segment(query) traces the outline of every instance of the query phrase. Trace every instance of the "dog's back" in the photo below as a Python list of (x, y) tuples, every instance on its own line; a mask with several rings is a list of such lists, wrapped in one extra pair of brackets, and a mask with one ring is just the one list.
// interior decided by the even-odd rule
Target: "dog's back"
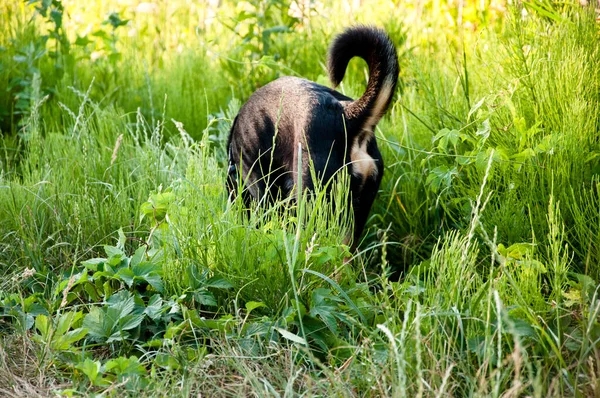
[[(331, 80), (336, 87), (343, 79), (349, 60), (355, 56), (365, 59), (369, 67), (369, 80), (365, 93), (356, 101), (334, 90), (307, 80), (293, 77), (280, 78), (257, 90), (242, 107), (232, 126), (228, 146), (230, 164), (229, 168), (228, 185), (231, 192), (235, 192), (239, 181), (243, 181), (245, 201), (285, 197), (290, 194), (300, 175), (304, 188), (313, 189), (313, 181), (308, 171), (309, 163), (313, 164), (317, 177), (327, 182), (344, 165), (351, 165), (351, 189), (355, 218), (355, 243), (362, 230), (383, 174), (383, 162), (374, 137), (374, 128), (388, 107), (396, 87), (398, 72), (398, 63), (395, 49), (387, 34), (378, 29), (360, 26), (348, 29), (336, 38), (330, 48), (328, 60), (328, 67)], [(301, 148), (302, 170), (298, 170), (298, 148)]]

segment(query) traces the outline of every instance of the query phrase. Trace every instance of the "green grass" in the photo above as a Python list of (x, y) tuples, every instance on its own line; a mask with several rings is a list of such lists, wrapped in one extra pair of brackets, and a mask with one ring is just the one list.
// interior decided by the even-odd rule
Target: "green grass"
[[(437, 1), (416, 3), (375, 1), (357, 8), (342, 0), (328, 6), (315, 2), (297, 20), (290, 16), (290, 3), (267, 0), (214, 6), (181, 0), (149, 4), (52, 2), (45, 17), (33, 11), (43, 3), (0, 3), (0, 88), (0, 156), (0, 396), (84, 395), (229, 396), (589, 396), (598, 395), (600, 239), (600, 147), (598, 136), (600, 45), (595, 11), (576, 2), (527, 2), (518, 7), (467, 1), (459, 8)], [(239, 200), (229, 201), (225, 189), (225, 145), (230, 125), (243, 101), (259, 86), (288, 73), (327, 84), (325, 65), (327, 45), (335, 34), (351, 23), (371, 23), (386, 27), (397, 46), (401, 65), (401, 89), (376, 133), (387, 169), (359, 251), (351, 253), (341, 244), (353, 222), (346, 207), (347, 181), (341, 172), (329, 201), (320, 189), (296, 202), (282, 201), (271, 207), (257, 206), (248, 211)], [(359, 96), (366, 84), (366, 64), (354, 60), (340, 89), (348, 95)]]

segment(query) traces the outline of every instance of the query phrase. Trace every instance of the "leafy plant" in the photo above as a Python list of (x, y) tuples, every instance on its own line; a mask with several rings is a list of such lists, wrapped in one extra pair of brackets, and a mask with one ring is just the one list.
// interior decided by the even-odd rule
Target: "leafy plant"
[(83, 315), (82, 311), (76, 312), (70, 312), (63, 313), (56, 317), (51, 318), (43, 314), (37, 316), (35, 322), (36, 329), (38, 333), (33, 336), (34, 340), (42, 344), (48, 348), (55, 351), (63, 351), (72, 350), (74, 345), (85, 337), (89, 331), (83, 327), (75, 327), (80, 326)]
[[(146, 369), (140, 362), (136, 356), (124, 357), (122, 356), (117, 358), (108, 360), (103, 364), (99, 361), (95, 361), (88, 358), (74, 366), (75, 370), (80, 372), (91, 386), (105, 388), (117, 383), (124, 385), (126, 389), (131, 392), (140, 392), (148, 385), (148, 381), (146, 377), (148, 373)], [(62, 390), (61, 394), (72, 394), (76, 392), (75, 390)]]
[(254, 0), (238, 4), (235, 15), (221, 18), (222, 24), (239, 38), (238, 44), (232, 49), (231, 53), (234, 58), (254, 61), (241, 68), (239, 63), (229, 59), (222, 60), (221, 66), (230, 76), (232, 80), (240, 82), (241, 79), (251, 77), (254, 83), (273, 78), (280, 67), (278, 63), (282, 57), (275, 45), (275, 37), (290, 33), (300, 20), (290, 14), (290, 2), (281, 0)]
[(122, 341), (130, 338), (129, 330), (136, 328), (140, 325), (144, 318), (144, 313), (138, 310), (134, 312), (135, 307), (134, 298), (129, 291), (122, 291), (110, 297), (105, 306), (99, 308), (94, 306), (86, 316), (83, 322), (83, 326), (88, 329), (90, 337), (96, 341), (110, 343), (116, 341)]
[(36, 317), (43, 315), (48, 315), (48, 311), (43, 303), (43, 296), (39, 293), (31, 294), (26, 297), (22, 297), (17, 293), (13, 293), (0, 301), (1, 316), (6, 321), (12, 321), (11, 323), (16, 326), (17, 330), (24, 332), (31, 329), (34, 326)]
[(59, 0), (29, 0), (27, 5), (34, 5), (37, 12), (41, 17), (45, 18), (47, 23), (51, 23), (52, 27), (47, 35), (42, 36), (40, 43), (46, 44), (48, 39), (54, 40), (55, 45), (54, 49), (47, 54), (55, 61), (54, 65), (56, 73), (56, 79), (60, 80), (66, 71), (71, 72), (73, 67), (74, 60), (71, 54), (70, 47), (70, 43), (63, 23), (63, 19), (66, 13), (64, 8), (64, 4)]

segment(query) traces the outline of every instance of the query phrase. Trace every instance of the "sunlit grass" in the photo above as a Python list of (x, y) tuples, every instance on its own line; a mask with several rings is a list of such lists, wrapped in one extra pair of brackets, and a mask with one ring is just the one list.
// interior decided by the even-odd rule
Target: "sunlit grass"
[[(512, 8), (498, 2), (375, 2), (291, 3), (264, 0), (238, 3), (156, 2), (64, 2), (62, 26), (33, 12), (41, 3), (0, 3), (0, 88), (0, 180), (0, 393), (20, 395), (79, 394), (230, 395), (417, 396), (588, 396), (596, 394), (600, 304), (597, 293), (600, 253), (598, 110), (600, 86), (598, 28), (594, 9), (575, 3), (530, 2)], [(376, 133), (387, 169), (364, 239), (356, 254), (341, 243), (351, 227), (343, 174), (329, 197), (322, 192), (247, 210), (239, 200), (229, 201), (225, 187), (227, 133), (240, 105), (256, 88), (281, 75), (292, 74), (327, 84), (325, 65), (327, 45), (342, 28), (356, 22), (384, 26), (400, 52), (401, 88)], [(365, 63), (354, 60), (339, 90), (356, 98), (366, 86)], [(124, 315), (117, 334), (111, 335), (114, 324), (99, 317), (114, 313)]]

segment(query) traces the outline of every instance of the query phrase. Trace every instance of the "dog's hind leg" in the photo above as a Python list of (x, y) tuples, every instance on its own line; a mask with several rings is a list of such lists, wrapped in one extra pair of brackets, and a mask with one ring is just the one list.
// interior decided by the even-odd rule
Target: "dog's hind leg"
[(239, 184), (238, 177), (237, 168), (235, 164), (229, 163), (226, 181), (226, 188), (229, 194), (230, 201), (233, 201), (237, 196), (238, 192), (238, 182)]
[(352, 198), (353, 211), (354, 215), (354, 227), (351, 251), (354, 252), (360, 241), (359, 240), (364, 229), (372, 206), (378, 192), (381, 179), (379, 178), (368, 178), (362, 184), (362, 188), (356, 197)]

